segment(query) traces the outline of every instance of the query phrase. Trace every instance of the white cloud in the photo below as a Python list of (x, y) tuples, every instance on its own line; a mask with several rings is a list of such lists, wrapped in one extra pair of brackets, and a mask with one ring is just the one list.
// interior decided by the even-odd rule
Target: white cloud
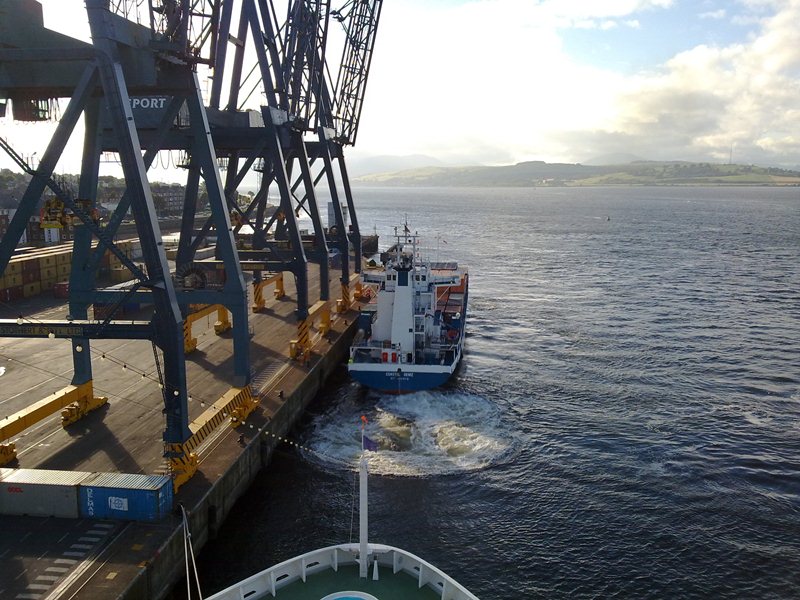
[[(446, 158), (473, 154), (473, 161), (511, 155), (515, 159), (584, 160), (596, 154), (625, 151), (656, 159), (726, 160), (733, 143), (739, 160), (794, 165), (800, 162), (796, 127), (787, 118), (800, 110), (800, 0), (783, 1), (778, 5), (749, 1), (744, 8), (760, 12), (760, 26), (753, 37), (725, 47), (700, 46), (683, 51), (653, 71), (627, 77), (613, 71), (587, 66), (565, 53), (557, 28), (567, 23), (579, 27), (585, 18), (623, 23), (635, 19), (639, 10), (669, 7), (669, 2), (563, 2), (523, 3), (501, 0), (410, 14), (396, 5), (387, 7), (365, 109), (361, 150), (383, 153), (431, 153)], [(407, 28), (417, 23), (413, 44), (408, 44)]]
[[(524, 0), (494, 0), (447, 7), (385, 4), (358, 142), (360, 149), (377, 153), (433, 153), (462, 156), (474, 148), (474, 160), (481, 160), (488, 147), (495, 148), (497, 156), (552, 158), (546, 143), (555, 131), (607, 126), (612, 115), (613, 90), (619, 86), (621, 76), (577, 63), (565, 54), (557, 28), (582, 25), (587, 17), (598, 24), (616, 22), (609, 18), (629, 20), (636, 10), (670, 4), (666, 2), (546, 2), (538, 4)], [(482, 145), (474, 146), (474, 139), (484, 140)]]
[(717, 9), (719, 10), (704, 12), (699, 14), (700, 19), (707, 19), (720, 20), (725, 18), (727, 13), (725, 9)]
[(794, 1), (783, 7), (782, 11), (766, 21), (763, 28), (753, 41), (720, 48), (701, 46), (680, 53), (667, 63), (662, 73), (629, 82), (630, 88), (619, 96), (618, 113), (614, 130), (633, 136), (641, 149), (649, 148), (649, 156), (656, 158), (727, 158), (731, 144), (736, 146), (738, 159), (746, 161), (767, 160), (796, 166), (800, 150), (795, 127), (788, 117), (800, 113), (800, 36), (795, 25), (800, 15), (800, 2)]
[[(415, 0), (385, 3), (356, 150), (360, 154), (428, 154), (450, 161), (499, 164), (531, 159), (579, 161), (601, 154), (623, 151), (654, 159), (726, 160), (733, 143), (737, 160), (792, 165), (800, 164), (797, 127), (800, 105), (800, 0), (747, 0), (738, 3), (739, 16), (756, 15), (759, 24), (752, 37), (724, 47), (702, 46), (689, 48), (649, 71), (630, 76), (582, 63), (579, 57), (569, 56), (562, 42), (563, 29), (592, 22), (594, 27), (640, 27), (641, 12), (670, 9), (671, 1), (599, 0), (480, 0), (459, 4), (441, 4)], [(22, 147), (32, 137), (18, 136)], [(43, 150), (42, 144), (21, 151)]]

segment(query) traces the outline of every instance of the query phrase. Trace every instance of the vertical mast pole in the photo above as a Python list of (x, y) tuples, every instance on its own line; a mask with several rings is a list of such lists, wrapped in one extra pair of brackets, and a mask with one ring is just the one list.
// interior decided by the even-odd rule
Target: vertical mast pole
[(366, 579), (368, 575), (368, 555), (369, 553), (368, 544), (368, 468), (366, 454), (364, 447), (364, 426), (362, 423), (362, 451), (360, 460), (359, 487), (359, 554), (360, 558), (359, 565), (359, 577)]

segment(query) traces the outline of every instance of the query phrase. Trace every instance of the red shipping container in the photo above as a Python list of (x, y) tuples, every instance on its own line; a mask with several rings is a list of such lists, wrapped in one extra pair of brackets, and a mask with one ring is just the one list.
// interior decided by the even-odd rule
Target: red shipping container
[(40, 269), (38, 260), (35, 258), (27, 258), (24, 260), (20, 261), (22, 268), (22, 273), (34, 273), (38, 274)]
[(105, 320), (111, 313), (114, 305), (112, 304), (94, 304), (93, 307), (94, 320)]
[(21, 285), (17, 286), (12, 286), (0, 291), (0, 297), (2, 297), (5, 302), (12, 302), (17, 300), (21, 300), (24, 296), (24, 287)]
[[(64, 299), (69, 299), (69, 281), (57, 282), (53, 287), (53, 294), (55, 298)], [(95, 306), (95, 314), (97, 314), (97, 309)]]

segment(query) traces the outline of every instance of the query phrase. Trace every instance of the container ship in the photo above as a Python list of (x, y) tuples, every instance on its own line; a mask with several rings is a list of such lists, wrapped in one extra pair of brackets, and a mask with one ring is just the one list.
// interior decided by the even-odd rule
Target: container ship
[(375, 290), (375, 298), (362, 309), (358, 331), (351, 346), (348, 370), (354, 379), (371, 388), (388, 393), (405, 393), (435, 388), (448, 381), (461, 360), (464, 341), (469, 278), (467, 269), (454, 262), (433, 262), (420, 259), (419, 236), (411, 233), (407, 222), (399, 233), (395, 228), (395, 241), (383, 268), (365, 270), (362, 276), (363, 289)]

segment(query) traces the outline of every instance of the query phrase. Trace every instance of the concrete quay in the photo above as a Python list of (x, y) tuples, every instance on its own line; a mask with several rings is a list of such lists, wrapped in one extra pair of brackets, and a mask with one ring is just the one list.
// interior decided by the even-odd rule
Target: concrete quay
[[(297, 336), (293, 285), (287, 279), (286, 298), (268, 301), (265, 312), (251, 316), (251, 365), (255, 376), (252, 386), (261, 399), (258, 407), (237, 429), (223, 423), (197, 450), (200, 460), (198, 473), (176, 493), (175, 506), (181, 503), (188, 512), (195, 553), (213, 536), (224, 535), (224, 520), (260, 470), (268, 464), (278, 437), (285, 436), (332, 372), (346, 360), (349, 344), (355, 331), (356, 310), (333, 316), (331, 330), (326, 337), (318, 337), (307, 365), (288, 359), (289, 341)], [(0, 597), (33, 600), (65, 598), (119, 598), (129, 600), (164, 598), (184, 572), (184, 542), (178, 510), (173, 516), (156, 523), (0, 516)], [(29, 468), (137, 473), (164, 473), (161, 436), (163, 427), (162, 402), (156, 381), (152, 379), (154, 368), (152, 349), (148, 342), (105, 340), (92, 342), (95, 394), (109, 396), (109, 404), (64, 429), (57, 414), (29, 429), (17, 441), (18, 467)], [(71, 374), (71, 350), (67, 340), (29, 339), (0, 339), (0, 367), (6, 367), (0, 378), (0, 415), (10, 414), (67, 385)], [(215, 336), (212, 319), (194, 325), (199, 348), (187, 356), (187, 375), (190, 397), (190, 418), (194, 419), (231, 388), (232, 374), (232, 343), (229, 335)], [(64, 317), (65, 305), (41, 308), (32, 318)], [(310, 266), (310, 281), (315, 281), (316, 268)], [(319, 297), (314, 284), (309, 297)], [(330, 289), (339, 290), (335, 280)]]

